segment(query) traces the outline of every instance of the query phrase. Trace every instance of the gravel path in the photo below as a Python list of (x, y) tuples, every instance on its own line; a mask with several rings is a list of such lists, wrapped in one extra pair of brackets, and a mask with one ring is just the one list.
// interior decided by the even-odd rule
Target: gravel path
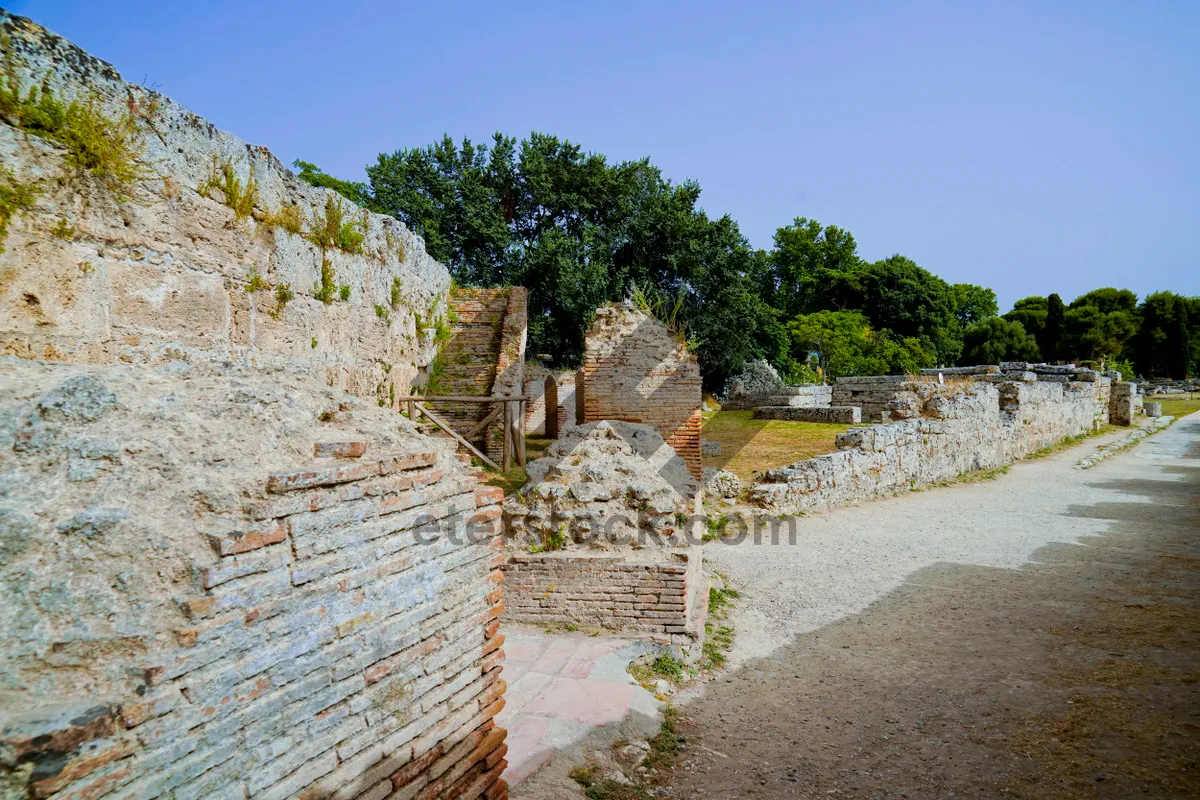
[[(737, 635), (728, 663), (734, 669), (750, 659), (766, 656), (793, 638), (859, 612), (900, 585), (914, 572), (940, 562), (1015, 569), (1028, 561), (1038, 549), (1052, 542), (1070, 542), (1106, 531), (1109, 522), (1066, 515), (1069, 507), (1123, 499), (1147, 503), (1146, 497), (1121, 494), (1095, 485), (1107, 466), (1085, 471), (1073, 469), (1075, 464), (1101, 446), (1128, 434), (1122, 429), (1040, 460), (1020, 462), (995, 480), (931, 489), (798, 519), (796, 545), (787, 544), (786, 532), (780, 544), (713, 544), (706, 547), (705, 560), (744, 595), (731, 616)], [(1114, 470), (1134, 470), (1180, 446), (1200, 419), (1198, 412), (1109, 463)]]
[(737, 631), (734, 669), (680, 695), (678, 727), (687, 744), (676, 763), (655, 776), (659, 796), (679, 798), (949, 798), (1065, 798), (1194, 797), (1198, 795), (1200, 670), (1200, 422), (1199, 412), (1087, 471), (1073, 465), (1104, 440), (1093, 440), (1044, 460), (1019, 464), (996, 481), (926, 491), (801, 520), (797, 544), (716, 546), (706, 555), (744, 595), (733, 618)]

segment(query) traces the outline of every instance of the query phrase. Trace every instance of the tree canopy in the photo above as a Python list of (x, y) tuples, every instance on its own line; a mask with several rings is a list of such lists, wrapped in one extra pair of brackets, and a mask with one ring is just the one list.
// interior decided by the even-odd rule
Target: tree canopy
[(615, 163), (568, 140), (536, 132), (523, 139), (496, 133), (488, 144), (444, 137), (433, 144), (382, 153), (366, 168), (368, 184), (337, 179), (309, 162), (295, 161), (301, 179), (333, 190), (370, 209), (396, 217), (424, 238), (429, 254), (446, 264), (459, 284), (485, 286), (521, 285), (529, 288), (529, 340), (532, 351), (551, 354), (562, 366), (578, 364), (585, 332), (598, 306), (639, 291), (672, 310), (697, 351), (706, 387), (717, 391), (749, 358), (765, 357), (785, 375), (800, 376), (811, 352), (818, 352), (827, 376), (907, 372), (926, 366), (1006, 360), (1094, 361), (1130, 358), (1145, 375), (1194, 375), (1200, 352), (1200, 300), (1159, 291), (1140, 303), (1131, 291), (1107, 287), (1088, 292), (1065, 306), (1059, 295), (1025, 297), (1001, 318), (995, 293), (985, 286), (946, 282), (903, 254), (868, 262), (849, 230), (802, 216), (778, 229), (768, 252), (752, 247), (729, 216), (710, 217), (700, 205), (701, 188), (695, 181), (672, 182), (647, 158)]

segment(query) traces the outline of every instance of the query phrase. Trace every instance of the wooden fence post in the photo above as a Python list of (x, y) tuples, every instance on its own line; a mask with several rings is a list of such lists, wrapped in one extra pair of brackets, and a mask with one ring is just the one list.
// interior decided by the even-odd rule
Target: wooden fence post
[(511, 403), (506, 399), (502, 401), (504, 406), (503, 419), (503, 439), (502, 462), (502, 471), (506, 473), (509, 471), (511, 464), (511, 453), (513, 444), (512, 437), (512, 420)]

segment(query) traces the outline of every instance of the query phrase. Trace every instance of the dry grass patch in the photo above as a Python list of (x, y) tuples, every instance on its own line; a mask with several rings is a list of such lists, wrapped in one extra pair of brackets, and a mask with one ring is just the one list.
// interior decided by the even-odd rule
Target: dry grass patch
[(1181, 417), (1200, 410), (1200, 393), (1191, 393), (1183, 395), (1162, 395), (1146, 398), (1151, 402), (1161, 402), (1163, 415)]
[(783, 466), (818, 455), (837, 451), (834, 441), (837, 434), (852, 426), (845, 424), (784, 421), (780, 420), (753, 420), (751, 411), (718, 411), (706, 413), (702, 434), (705, 440), (718, 442), (723, 450), (720, 456), (704, 458), (704, 466), (729, 470), (745, 481), (752, 478), (754, 472)]

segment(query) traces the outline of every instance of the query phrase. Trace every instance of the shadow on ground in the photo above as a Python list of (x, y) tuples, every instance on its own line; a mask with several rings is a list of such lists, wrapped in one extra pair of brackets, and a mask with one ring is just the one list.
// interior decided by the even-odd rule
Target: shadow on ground
[[(1200, 797), (1200, 466), (1167, 466), (1154, 473), (1177, 476), (1177, 480), (1117, 479), (1090, 484), (1138, 498), (1069, 508), (1069, 515), (1113, 521), (1108, 533), (1038, 550), (1034, 562), (1019, 571), (941, 564), (916, 572), (908, 582), (862, 613), (805, 636), (709, 686), (704, 696), (681, 708), (690, 752), (661, 778), (674, 797), (1055, 798)], [(1194, 444), (1184, 458), (1200, 456)]]

